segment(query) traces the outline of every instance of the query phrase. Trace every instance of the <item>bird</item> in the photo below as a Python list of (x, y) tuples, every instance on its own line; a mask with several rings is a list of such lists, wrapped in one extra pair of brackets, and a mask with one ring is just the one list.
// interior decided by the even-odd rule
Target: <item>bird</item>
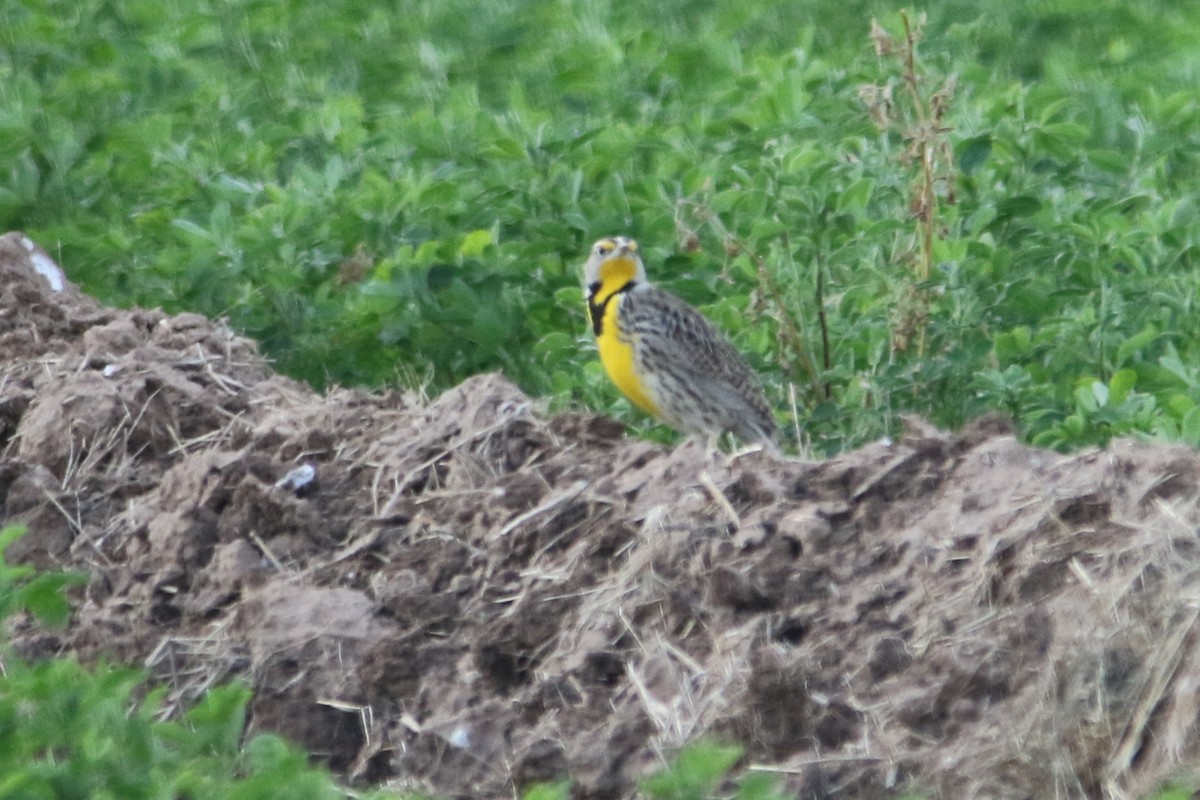
[(583, 270), (588, 315), (605, 371), (621, 392), (638, 407), (680, 432), (706, 440), (711, 448), (728, 431), (747, 443), (760, 443), (773, 449), (777, 422), (756, 375), (724, 335), (697, 310), (678, 297), (649, 283), (636, 240), (625, 236), (612, 236), (599, 239), (592, 247)]

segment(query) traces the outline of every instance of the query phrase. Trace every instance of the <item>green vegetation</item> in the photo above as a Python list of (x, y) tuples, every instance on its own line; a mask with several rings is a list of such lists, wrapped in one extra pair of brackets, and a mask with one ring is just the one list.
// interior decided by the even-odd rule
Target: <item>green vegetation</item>
[[(731, 782), (737, 763), (742, 759), (743, 751), (740, 747), (723, 745), (701, 739), (683, 749), (672, 762), (642, 782), (639, 796), (651, 800), (705, 800), (718, 797), (728, 797), (734, 800), (784, 800), (785, 796), (777, 792), (775, 776), (759, 772), (748, 772)], [(569, 800), (571, 784), (569, 780), (534, 786), (522, 794), (522, 800)], [(731, 793), (723, 790), (729, 787), (722, 784), (731, 784), (735, 790)]]
[[(426, 382), (435, 391), (482, 370), (501, 369), (534, 394), (617, 413), (647, 428), (606, 383), (587, 339), (575, 271), (594, 237), (624, 231), (641, 238), (653, 277), (717, 319), (763, 374), (781, 417), (820, 453), (835, 451), (891, 430), (899, 412), (915, 409), (950, 427), (992, 407), (1011, 412), (1032, 441), (1066, 448), (1138, 431), (1200, 444), (1200, 312), (1198, 308), (1200, 20), (1170, 0), (1133, 4), (1079, 0), (934, 3), (913, 66), (871, 47), (872, 16), (901, 44), (903, 23), (888, 4), (816, 0), (739, 6), (678, 1), (596, 4), (574, 0), (422, 0), (392, 5), (358, 0), (295, 6), (258, 0), (206, 3), (80, 0), (70, 3), (12, 2), (0, 9), (0, 229), (23, 228), (61, 258), (71, 277), (103, 300), (220, 314), (260, 341), (283, 370), (316, 383)], [(923, 158), (904, 158), (914, 140), (934, 144), (932, 181), (921, 187)], [(871, 104), (866, 86), (884, 87), (893, 105)]]
[[(641, 787), (649, 800), (702, 800), (713, 797), (730, 796), (718, 791), (744, 753), (741, 748), (700, 741), (684, 749), (671, 764), (645, 781)], [(731, 795), (736, 800), (783, 800), (784, 796), (777, 791), (775, 777), (765, 773), (750, 773), (743, 775), (737, 782), (736, 791)]]

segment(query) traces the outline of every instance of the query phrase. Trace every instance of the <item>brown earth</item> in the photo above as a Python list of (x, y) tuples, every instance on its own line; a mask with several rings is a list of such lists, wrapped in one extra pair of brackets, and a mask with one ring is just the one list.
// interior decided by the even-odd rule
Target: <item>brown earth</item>
[(349, 779), (456, 797), (507, 797), (531, 782), (570, 775), (576, 798), (625, 797), (683, 743), (708, 735), (746, 746), (743, 769), (769, 771), (801, 798), (880, 798), (914, 787), (932, 798), (1140, 797), (1167, 777), (1196, 774), (1200, 675), (1199, 457), (1190, 449), (1130, 442), (1067, 456), (1025, 447), (996, 419), (950, 435), (914, 423), (901, 442), (875, 444), (818, 464), (751, 454), (732, 461), (628, 439), (616, 422), (591, 415), (548, 416), (499, 375), (478, 376), (428, 402), (402, 394), (336, 390), (324, 396), (273, 372), (252, 343), (197, 315), (103, 308), (69, 284), (54, 292), (19, 233), (0, 238), (0, 517), (30, 527), (8, 555), (41, 566), (86, 570), (91, 576), (65, 633), (20, 622), (12, 635), (26, 655), (74, 654), (143, 663), (172, 688), (170, 704), (179, 709), (212, 683), (242, 675), (254, 685), (250, 729), (284, 732)]

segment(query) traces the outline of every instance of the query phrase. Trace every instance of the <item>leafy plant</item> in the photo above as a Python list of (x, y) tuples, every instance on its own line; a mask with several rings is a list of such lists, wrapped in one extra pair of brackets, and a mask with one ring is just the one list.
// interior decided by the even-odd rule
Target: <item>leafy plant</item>
[(1150, 796), (1150, 800), (1189, 800), (1195, 796), (1196, 789), (1192, 786), (1171, 786), (1165, 787), (1154, 794)]
[[(438, 391), (478, 371), (499, 369), (554, 404), (615, 412), (645, 435), (670, 437), (618, 398), (598, 367), (586, 329), (576, 270), (592, 239), (617, 232), (640, 238), (652, 278), (700, 307), (725, 329), (759, 372), (794, 444), (827, 454), (891, 432), (902, 412), (919, 412), (948, 427), (997, 406), (1012, 412), (1029, 440), (1069, 448), (1131, 434), (1191, 440), (1193, 389), (1164, 362), (1172, 350), (1185, 365), (1199, 359), (1200, 117), (1190, 54), (1200, 47), (1200, 22), (1178, 3), (1106, 4), (1023, 0), (991, 5), (949, 0), (901, 16), (875, 4), (770, 2), (739, 10), (674, 1), (601, 6), (562, 1), (415, 0), (401, 8), (354, 0), (292, 8), (252, 0), (212, 3), (82, 0), (68, 4), (8, 3), (0, 13), (0, 227), (24, 229), (58, 256), (71, 278), (102, 299), (220, 315), (257, 339), (282, 370), (318, 385), (408, 383)], [(1136, 373), (1132, 405), (1112, 404), (1112, 377), (1125, 368)], [(1094, 410), (1079, 389), (1111, 387)]]
[[(690, 744), (681, 751), (672, 763), (643, 782), (642, 788), (646, 796), (655, 800), (704, 800), (717, 796), (720, 785), (727, 780), (734, 767), (742, 757), (743, 752), (740, 747), (723, 745), (703, 740)], [(737, 780), (733, 796), (739, 800), (782, 800), (783, 796), (776, 792), (774, 779), (766, 773), (747, 773)]]
[(51, 572), (36, 574), (32, 567), (25, 565), (11, 565), (6, 562), (4, 554), (10, 545), (25, 534), (26, 530), (19, 526), (8, 526), (0, 530), (0, 623), (19, 611), (27, 611), (43, 623), (54, 626), (64, 626), (69, 617), (69, 606), (62, 592), (65, 587), (86, 583), (86, 577), (78, 574)]

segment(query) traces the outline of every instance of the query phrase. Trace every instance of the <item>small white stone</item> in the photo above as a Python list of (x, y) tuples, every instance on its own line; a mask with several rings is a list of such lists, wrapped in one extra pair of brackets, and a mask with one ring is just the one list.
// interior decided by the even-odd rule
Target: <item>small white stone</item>
[(458, 726), (450, 734), (447, 741), (453, 746), (459, 749), (467, 749), (470, 744), (470, 730), (465, 726)]
[(40, 248), (28, 237), (22, 236), (20, 242), (30, 255), (30, 259), (36, 271), (45, 278), (54, 292), (62, 292), (65, 287), (65, 276), (61, 268)]
[(290, 488), (295, 492), (312, 482), (316, 476), (316, 468), (309, 464), (304, 464), (290, 471), (274, 485), (277, 488)]

